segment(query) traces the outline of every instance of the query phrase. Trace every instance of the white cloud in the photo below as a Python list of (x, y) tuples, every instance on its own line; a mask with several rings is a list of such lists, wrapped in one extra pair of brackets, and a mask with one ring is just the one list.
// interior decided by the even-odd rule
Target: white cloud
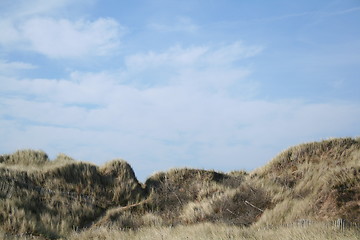
[(121, 35), (120, 26), (114, 19), (99, 19), (93, 22), (87, 21), (78, 21), (74, 22), (64, 19), (59, 20), (38, 18), (28, 20), (22, 27), (22, 33), (25, 39), (30, 43), (29, 48), (37, 52), (53, 58), (80, 57), (95, 55), (106, 55), (111, 53), (119, 47), (119, 38)]
[[(185, 48), (177, 46), (162, 52), (153, 52), (128, 56), (126, 68), (118, 72), (106, 72), (90, 73), (74, 72), (64, 79), (25, 79), (6, 77), (0, 78), (0, 125), (5, 127), (0, 129), (0, 135), (5, 139), (0, 146), (0, 150), (23, 148), (40, 148), (54, 155), (59, 152), (64, 152), (76, 158), (95, 162), (100, 164), (115, 157), (123, 157), (131, 163), (142, 179), (151, 172), (177, 166), (182, 166), (214, 168), (225, 171), (238, 168), (251, 168), (262, 165), (278, 152), (289, 145), (329, 136), (341, 136), (345, 133), (353, 134), (359, 132), (360, 104), (346, 102), (322, 103), (308, 103), (301, 100), (285, 99), (281, 101), (260, 100), (249, 94), (255, 86), (246, 79), (252, 70), (239, 66), (238, 62), (256, 55), (259, 50), (251, 46), (235, 43), (218, 47), (206, 46)], [(165, 77), (166, 84), (157, 84), (144, 88), (140, 88), (132, 83), (134, 75), (154, 82), (157, 70), (168, 71)], [(236, 89), (236, 97), (229, 94)], [(209, 61), (209, 57), (213, 57), (217, 60)]]
[(111, 53), (119, 47), (119, 38), (121, 34), (120, 26), (114, 19), (99, 19), (93, 22), (85, 21), (70, 22), (69, 20), (63, 19), (59, 20), (47, 19), (32, 19), (24, 24), (22, 31), (24, 36), (30, 43), (30, 48), (37, 52), (53, 58), (76, 57), (82, 57), (94, 55), (106, 55)]
[(0, 35), (0, 45), (9, 50), (25, 50), (37, 52), (51, 58), (83, 58), (91, 56), (95, 56), (112, 55), (118, 51), (120, 40), (125, 31), (123, 27), (115, 20), (111, 18), (99, 18), (93, 21), (86, 20), (78, 17), (77, 20), (61, 17), (57, 17), (57, 11), (74, 4), (72, 1), (64, 0), (48, 1), (38, 0), (29, 5), (28, 1), (19, 1), (19, 7), (15, 8), (11, 3), (12, 8), (7, 9), (13, 14), (4, 13), (4, 18), (0, 21), (0, 25), (3, 34)]
[(30, 98), (35, 101), (41, 101), (52, 102), (58, 104), (87, 104), (91, 105), (98, 104), (103, 104), (110, 100), (108, 93), (112, 92), (112, 88), (115, 87), (111, 74), (103, 73), (99, 73), (95, 74), (91, 73), (83, 73), (73, 72), (68, 79), (19, 79), (12, 77), (0, 77), (0, 87), (2, 92), (9, 92), (14, 93), (27, 99)]
[[(108, 83), (114, 89), (108, 92), (103, 106), (92, 109), (87, 107), (51, 102), (43, 102), (21, 99), (1, 99), (0, 115), (9, 115), (13, 118), (10, 122), (1, 119), (1, 126), (14, 125), (1, 129), (2, 135), (7, 137), (6, 146), (13, 148), (26, 147), (41, 148), (52, 153), (64, 152), (80, 159), (101, 163), (115, 157), (122, 157), (131, 162), (142, 177), (153, 171), (178, 166), (184, 166), (213, 168), (225, 171), (238, 168), (251, 168), (262, 165), (282, 149), (291, 145), (328, 136), (341, 136), (345, 133), (353, 134), (360, 131), (357, 123), (360, 116), (360, 106), (356, 104), (342, 103), (314, 104), (289, 100), (278, 102), (237, 99), (199, 92), (195, 89), (172, 86), (142, 90)], [(97, 86), (101, 86), (102, 82), (100, 77), (97, 81)], [(92, 100), (100, 100), (99, 96)], [(141, 168), (146, 163), (146, 169)], [(149, 166), (150, 161), (155, 162)]]
[(4, 20), (0, 20), (0, 27), (2, 34), (0, 34), (0, 44), (3, 45), (14, 45), (14, 43), (18, 42), (21, 37), (19, 36), (21, 35), (17, 29), (15, 28), (14, 23), (10, 21), (5, 19), (6, 20), (2, 19)]

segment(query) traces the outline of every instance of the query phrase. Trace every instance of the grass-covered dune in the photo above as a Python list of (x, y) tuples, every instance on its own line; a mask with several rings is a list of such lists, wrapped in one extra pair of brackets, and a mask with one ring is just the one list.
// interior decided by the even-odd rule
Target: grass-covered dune
[(239, 232), (233, 227), (241, 227), (241, 235), (252, 229), (267, 229), (281, 227), (305, 219), (312, 222), (328, 222), (340, 218), (353, 223), (360, 223), (360, 139), (340, 138), (298, 145), (285, 150), (264, 166), (251, 172), (237, 171), (226, 173), (196, 169), (174, 169), (154, 174), (143, 183), (139, 183), (130, 165), (122, 160), (114, 160), (100, 167), (89, 163), (79, 162), (63, 154), (51, 161), (43, 151), (23, 150), (0, 156), (0, 237), (11, 239), (36, 237), (50, 239), (68, 238), (75, 239), (100, 239), (116, 239), (127, 234), (134, 235), (134, 239), (145, 231), (168, 232), (170, 238), (180, 228), (191, 231), (198, 226), (199, 231), (215, 229), (217, 226), (226, 232)]
[(318, 220), (332, 220), (338, 218), (346, 219), (351, 222), (360, 222), (360, 139), (344, 138), (304, 144), (292, 147), (281, 153), (268, 164), (263, 167), (252, 172), (249, 176), (248, 181), (257, 186), (265, 187), (267, 192), (272, 200), (273, 206), (265, 211), (258, 223), (262, 224), (273, 223), (288, 223), (302, 218)]
[(101, 167), (87, 163), (77, 162), (63, 154), (53, 161), (50, 161), (44, 152), (39, 151), (23, 150), (13, 154), (0, 156), (0, 227), (3, 231), (16, 234), (27, 233), (55, 238), (66, 235), (72, 230), (90, 226), (95, 221), (109, 209), (113, 207), (124, 206), (141, 201), (145, 196), (145, 191), (137, 180), (133, 171), (129, 164), (121, 160), (114, 160)]

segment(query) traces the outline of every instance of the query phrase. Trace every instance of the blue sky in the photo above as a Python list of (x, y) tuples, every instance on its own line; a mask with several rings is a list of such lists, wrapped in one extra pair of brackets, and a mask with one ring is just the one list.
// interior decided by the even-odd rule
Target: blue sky
[(0, 6), (0, 153), (10, 153), (22, 148), (42, 149), (54, 159), (58, 153), (65, 153), (78, 160), (89, 161), (99, 165), (115, 158), (123, 158), (131, 164), (140, 179), (144, 179), (155, 171), (184, 166), (225, 171), (240, 169), (252, 170), (263, 165), (278, 153), (291, 145), (335, 137), (359, 137), (360, 103), (360, 2), (356, 0), (312, 1), (213, 1), (190, 1), (150, 0), (146, 1), (84, 0), (35, 0), (31, 2), (23, 0), (1, 0)]

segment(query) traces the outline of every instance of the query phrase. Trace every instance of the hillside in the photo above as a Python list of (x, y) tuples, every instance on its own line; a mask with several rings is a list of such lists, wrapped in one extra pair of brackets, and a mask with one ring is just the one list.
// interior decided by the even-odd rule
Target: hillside
[(343, 138), (345, 139), (335, 139), (312, 143), (303, 144), (292, 147), (275, 157), (269, 164), (251, 173), (248, 180), (255, 185), (265, 187), (272, 200), (273, 206), (265, 211), (258, 223), (264, 224), (276, 222), (277, 223), (285, 223), (294, 221), (299, 219), (330, 220), (341, 218), (351, 222), (360, 222), (360, 139)]
[(0, 226), (3, 231), (16, 234), (21, 233), (29, 233), (46, 236), (50, 238), (57, 238), (66, 234), (75, 229), (89, 226), (108, 209), (115, 206), (124, 206), (139, 201), (145, 197), (145, 192), (137, 180), (131, 167), (125, 162), (121, 160), (115, 160), (102, 167), (98, 167), (87, 163), (77, 162), (64, 155), (60, 155), (56, 160), (50, 162), (45, 152), (26, 150), (9, 155), (1, 155), (0, 160)]
[(7, 236), (32, 235), (49, 239), (59, 239), (84, 228), (89, 229), (111, 228), (132, 229), (155, 226), (174, 226), (187, 225), (201, 222), (241, 226), (269, 226), (290, 223), (303, 219), (315, 221), (329, 221), (341, 218), (351, 222), (360, 222), (360, 139), (343, 138), (303, 144), (289, 148), (277, 156), (266, 165), (252, 172), (236, 171), (225, 173), (196, 169), (174, 169), (153, 175), (143, 183), (139, 183), (130, 165), (122, 160), (114, 160), (100, 167), (88, 163), (78, 162), (62, 153), (53, 161), (43, 151), (23, 150), (0, 156), (0, 232)]

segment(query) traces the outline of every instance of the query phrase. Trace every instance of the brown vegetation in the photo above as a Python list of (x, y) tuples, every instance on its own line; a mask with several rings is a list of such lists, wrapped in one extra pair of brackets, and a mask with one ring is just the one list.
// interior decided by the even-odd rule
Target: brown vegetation
[[(22, 234), (26, 233), (51, 238), (58, 238), (65, 235), (74, 230), (89, 226), (113, 206), (124, 206), (142, 200), (145, 196), (143, 189), (135, 177), (132, 168), (125, 162), (121, 160), (115, 160), (101, 168), (88, 163), (76, 162), (61, 154), (55, 161), (49, 161), (46, 155), (36, 151), (25, 150), (17, 152), (13, 155), (1, 155), (0, 180), (0, 226), (3, 231), (14, 234)], [(30, 165), (31, 161), (35, 163), (31, 168), (27, 169), (23, 165)], [(20, 162), (17, 169), (16, 161)]]
[[(71, 235), (75, 239), (87, 239), (89, 235), (101, 235), (108, 228), (109, 239), (118, 239), (109, 235), (120, 236), (131, 235), (134, 240), (144, 232), (159, 231), (175, 239), (187, 239), (180, 237), (172, 237), (174, 233), (184, 225), (205, 224), (196, 226), (201, 229), (215, 224), (228, 232), (235, 231), (232, 226), (259, 228), (266, 227), (270, 233), (269, 227), (282, 226), (303, 219), (316, 222), (324, 222), (342, 218), (349, 222), (360, 222), (360, 139), (343, 138), (303, 144), (292, 147), (281, 153), (266, 165), (250, 173), (239, 171), (224, 173), (195, 169), (174, 169), (153, 175), (143, 184), (139, 183), (130, 165), (122, 160), (114, 160), (101, 167), (88, 163), (78, 162), (63, 154), (51, 161), (43, 151), (24, 150), (0, 156), (0, 236), (33, 236), (56, 239)], [(243, 228), (239, 236), (251, 230)], [(128, 233), (121, 233), (118, 229), (127, 229)], [(84, 228), (89, 229), (82, 233), (78, 233)]]
[(188, 239), (205, 240), (234, 239), (245, 240), (289, 240), (287, 239), (296, 240), (358, 240), (360, 235), (359, 231), (355, 229), (345, 229), (344, 231), (322, 224), (316, 224), (306, 227), (302, 227), (296, 226), (261, 229), (250, 227), (246, 227), (230, 226), (225, 224), (201, 223), (202, 224), (186, 225), (188, 226), (181, 225), (174, 227), (158, 227), (160, 226), (145, 227), (135, 231), (122, 231), (117, 228), (110, 227), (102, 227), (90, 229), (82, 232), (73, 233), (69, 239), (76, 240), (101, 239), (112, 240), (124, 239), (131, 240), (161, 240), (165, 239), (178, 240), (190, 240)]
[(273, 203), (273, 207), (266, 210), (258, 222), (258, 224), (286, 223), (294, 221), (298, 219), (311, 219), (321, 221), (333, 220), (337, 218), (341, 218), (351, 222), (360, 222), (360, 178), (359, 174), (360, 168), (360, 139), (344, 138), (342, 139), (333, 139), (320, 142), (310, 143), (299, 145), (291, 148), (283, 152), (276, 157), (267, 165), (251, 173), (248, 180), (256, 186), (265, 187), (271, 198)]

